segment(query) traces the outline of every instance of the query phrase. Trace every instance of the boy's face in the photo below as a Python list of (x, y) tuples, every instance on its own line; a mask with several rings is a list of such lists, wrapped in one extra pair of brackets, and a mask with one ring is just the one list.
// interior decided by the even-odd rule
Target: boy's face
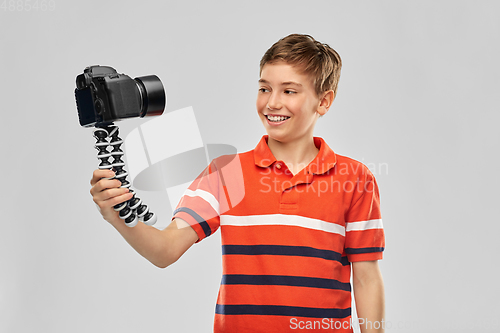
[(312, 138), (315, 123), (319, 116), (325, 113), (328, 109), (323, 106), (320, 98), (316, 93), (312, 78), (305, 74), (301, 74), (292, 66), (282, 61), (264, 65), (259, 82), (259, 90), (256, 105), (259, 116), (270, 138), (283, 143), (287, 143), (295, 141), (308, 140)]

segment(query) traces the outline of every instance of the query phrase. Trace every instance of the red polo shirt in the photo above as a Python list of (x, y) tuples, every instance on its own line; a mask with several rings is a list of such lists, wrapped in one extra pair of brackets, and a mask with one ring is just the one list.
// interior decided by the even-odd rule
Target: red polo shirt
[(315, 137), (314, 142), (319, 151), (316, 159), (294, 176), (282, 161), (276, 161), (267, 144), (265, 135), (253, 151), (216, 158), (190, 186), (180, 201), (173, 215), (188, 222), (198, 234), (200, 241), (221, 228), (223, 263), (223, 274), (215, 312), (214, 332), (293, 332), (303, 329), (309, 332), (350, 332), (351, 307), (350, 262), (381, 259), (385, 244), (379, 205), (379, 194), (375, 178), (366, 166), (357, 161), (334, 153), (322, 139)]

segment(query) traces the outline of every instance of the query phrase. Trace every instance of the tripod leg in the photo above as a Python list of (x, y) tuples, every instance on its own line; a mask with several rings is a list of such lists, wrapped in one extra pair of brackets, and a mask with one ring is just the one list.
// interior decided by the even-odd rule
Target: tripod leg
[[(99, 165), (99, 169), (113, 169), (115, 172), (115, 177), (109, 179), (115, 178), (121, 181), (122, 185), (121, 187), (129, 187), (130, 185), (125, 179), (126, 173), (123, 169), (119, 171), (115, 168), (114, 163), (109, 163), (108, 158), (114, 156), (107, 149), (109, 143), (107, 139), (109, 135), (108, 128), (96, 128), (94, 131), (94, 136), (97, 140), (95, 148), (99, 150), (98, 157), (101, 161)], [(119, 212), (119, 217), (124, 220), (125, 224), (130, 227), (137, 225), (138, 220), (137, 216), (132, 209), (128, 208), (128, 202), (124, 202), (113, 206), (114, 210)]]
[(110, 163), (115, 173), (115, 178), (122, 182), (122, 187), (127, 187), (132, 194), (133, 192), (133, 197), (125, 203), (115, 206), (115, 210), (120, 211), (120, 218), (124, 219), (126, 224), (130, 226), (135, 226), (139, 220), (147, 225), (153, 225), (156, 223), (157, 219), (156, 215), (152, 212), (150, 212), (148, 208), (137, 195), (126, 178), (128, 174), (123, 168), (125, 164), (121, 157), (125, 154), (121, 149), (121, 145), (123, 144), (123, 140), (118, 136), (119, 132), (118, 127), (112, 125), (105, 128), (106, 132), (110, 138), (109, 144), (112, 148), (112, 152), (109, 152), (110, 156), (114, 158), (114, 162)]

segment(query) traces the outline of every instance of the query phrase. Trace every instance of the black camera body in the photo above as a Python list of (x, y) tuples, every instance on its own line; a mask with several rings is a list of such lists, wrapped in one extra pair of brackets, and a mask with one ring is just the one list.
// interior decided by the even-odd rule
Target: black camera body
[(159, 78), (154, 75), (139, 77), (133, 79), (124, 74), (119, 74), (113, 67), (96, 65), (87, 67), (82, 74), (78, 75), (76, 79), (76, 84), (75, 95), (78, 111), (80, 125), (84, 127), (102, 127), (110, 125), (115, 121), (135, 117), (156, 116), (161, 115), (164, 110), (166, 102), (166, 95), (162, 84)]

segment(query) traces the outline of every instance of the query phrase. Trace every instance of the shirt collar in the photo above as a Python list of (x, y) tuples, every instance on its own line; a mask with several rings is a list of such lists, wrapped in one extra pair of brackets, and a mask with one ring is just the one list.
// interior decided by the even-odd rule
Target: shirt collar
[[(314, 143), (317, 148), (319, 148), (319, 152), (314, 160), (307, 167), (310, 172), (314, 174), (323, 174), (333, 167), (336, 163), (336, 156), (332, 149), (331, 149), (321, 137), (314, 137)], [(264, 135), (254, 150), (254, 158), (256, 166), (264, 167), (268, 167), (274, 163), (276, 159), (267, 145), (268, 135)]]

